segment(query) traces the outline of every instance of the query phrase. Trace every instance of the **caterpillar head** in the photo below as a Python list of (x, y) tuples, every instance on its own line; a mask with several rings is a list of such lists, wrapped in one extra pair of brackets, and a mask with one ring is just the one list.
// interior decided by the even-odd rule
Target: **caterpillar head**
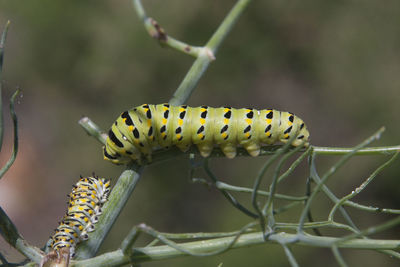
[(297, 117), (297, 123), (294, 125), (298, 127), (298, 130), (294, 129), (290, 134), (288, 139), (290, 139), (291, 135), (296, 134), (297, 131), (297, 136), (292, 143), (293, 146), (298, 146), (302, 145), (306, 147), (310, 146), (309, 145), (309, 140), (310, 134), (305, 124), (301, 119)]
[(103, 147), (103, 153), (104, 159), (109, 161), (115, 164), (120, 165), (129, 163), (133, 161), (140, 161), (141, 159), (141, 154), (139, 150), (135, 147), (133, 145), (130, 151), (117, 152), (112, 146), (111, 146), (107, 144)]

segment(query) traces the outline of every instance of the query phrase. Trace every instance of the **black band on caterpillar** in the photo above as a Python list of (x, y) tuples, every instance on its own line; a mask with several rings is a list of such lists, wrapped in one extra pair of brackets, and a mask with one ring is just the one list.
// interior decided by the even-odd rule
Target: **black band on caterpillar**
[(79, 181), (74, 185), (72, 191), (69, 195), (68, 209), (65, 216), (60, 223), (53, 236), (51, 237), (52, 241), (51, 246), (54, 251), (58, 251), (64, 248), (69, 248), (70, 256), (73, 257), (75, 253), (75, 247), (80, 242), (88, 239), (88, 233), (94, 230), (94, 224), (98, 221), (98, 217), (101, 213), (101, 207), (107, 200), (110, 190), (110, 182), (109, 180), (96, 177), (81, 177)]
[(243, 146), (251, 156), (259, 156), (261, 145), (269, 145), (279, 142), (286, 143), (292, 135), (297, 135), (292, 144), (294, 146), (309, 145), (309, 133), (303, 121), (292, 113), (279, 111), (272, 109), (257, 110), (250, 108), (237, 109), (229, 107), (214, 108), (205, 106), (191, 108), (185, 105), (179, 106), (171, 106), (167, 104), (150, 105), (145, 104), (122, 113), (112, 126), (104, 148), (104, 158), (116, 164), (130, 163), (132, 160), (140, 163), (143, 155), (150, 161), (153, 149), (157, 147), (167, 148), (173, 145), (186, 152), (193, 143), (197, 146), (200, 153), (204, 158), (211, 154), (214, 145), (218, 145), (228, 158), (235, 158), (237, 145)]

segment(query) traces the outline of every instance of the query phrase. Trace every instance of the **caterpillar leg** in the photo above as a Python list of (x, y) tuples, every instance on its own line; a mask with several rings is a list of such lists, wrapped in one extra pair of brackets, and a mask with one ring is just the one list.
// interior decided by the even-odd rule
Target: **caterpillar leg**
[(260, 153), (260, 145), (256, 143), (252, 142), (250, 143), (244, 144), (243, 146), (252, 157), (257, 157)]
[(213, 149), (213, 144), (208, 142), (204, 142), (204, 143), (197, 144), (197, 147), (202, 157), (208, 157), (211, 153)]
[(237, 153), (237, 149), (235, 144), (230, 143), (226, 143), (224, 144), (220, 144), (220, 148), (224, 154), (227, 158), (231, 159), (235, 157)]

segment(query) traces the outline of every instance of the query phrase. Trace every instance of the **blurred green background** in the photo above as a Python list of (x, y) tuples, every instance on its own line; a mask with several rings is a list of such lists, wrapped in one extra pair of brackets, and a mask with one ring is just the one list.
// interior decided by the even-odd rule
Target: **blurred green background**
[[(168, 102), (194, 59), (170, 49), (164, 49), (148, 36), (128, 1), (10, 1), (0, 0), (0, 28), (10, 19), (11, 24), (7, 41), (3, 75), (5, 100), (19, 87), (24, 94), (18, 101), (17, 109), (20, 125), (20, 151), (15, 164), (0, 182), (0, 204), (16, 224), (21, 234), (34, 245), (43, 246), (65, 212), (66, 196), (80, 175), (89, 175), (94, 171), (100, 176), (116, 179), (124, 168), (103, 161), (99, 143), (86, 135), (77, 122), (84, 114), (106, 130), (121, 111), (140, 104)], [(223, 44), (213, 62), (189, 100), (190, 105), (199, 105), (268, 108), (292, 111), (306, 122), (311, 133), (311, 143), (318, 146), (355, 146), (382, 126), (388, 128), (376, 145), (399, 145), (400, 81), (400, 2), (396, 0), (378, 1), (291, 1), (253, 1)], [(190, 183), (188, 177), (189, 164), (187, 158), (178, 158), (146, 169), (134, 193), (101, 249), (102, 252), (116, 249), (132, 226), (144, 222), (162, 232), (234, 231), (250, 220), (231, 206), (216, 190)], [(203, 45), (236, 1), (150, 0), (144, 2), (148, 15), (156, 19), (171, 36), (194, 45)], [(150, 266), (215, 266), (222, 262), (227, 266), (289, 266), (283, 250), (274, 244), (231, 251), (218, 256), (205, 258), (184, 258), (144, 264)], [(356, 200), (363, 204), (391, 208), (400, 208), (398, 161), (382, 174)], [(340, 197), (351, 192), (384, 160), (383, 156), (353, 158), (330, 182), (331, 189)], [(232, 160), (214, 159), (211, 163), (213, 169), (224, 182), (250, 187), (265, 158), (241, 158)], [(294, 247), (293, 252), (301, 266), (337, 266), (329, 249)], [(378, 253), (350, 250), (342, 253), (350, 266), (397, 266), (398, 262)], [(278, 191), (300, 195), (304, 193), (307, 168), (303, 165)], [(350, 211), (359, 227), (369, 227), (391, 217)], [(5, 144), (0, 157), (2, 165), (7, 159), (12, 145), (11, 123), (6, 110)], [(21, 259), (20, 255), (0, 238), (0, 252), (11, 260)], [(326, 218), (330, 203), (322, 196), (316, 219)], [(335, 157), (319, 157), (321, 173), (339, 158)], [(399, 229), (394, 229), (378, 238), (400, 239)], [(298, 218), (296, 213), (280, 217), (285, 221), (295, 222)], [(200, 171), (197, 176), (206, 177)], [(248, 202), (249, 195), (242, 198)]]

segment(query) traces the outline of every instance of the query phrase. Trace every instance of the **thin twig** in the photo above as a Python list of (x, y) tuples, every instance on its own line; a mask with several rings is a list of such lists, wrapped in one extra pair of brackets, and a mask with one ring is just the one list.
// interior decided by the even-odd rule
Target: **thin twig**
[(311, 150), (311, 148), (307, 149), (307, 151), (302, 154), (289, 168), (286, 172), (279, 176), (279, 174), (283, 165), (288, 159), (290, 157), (295, 153), (302, 149), (302, 146), (299, 146), (282, 157), (277, 166), (275, 170), (269, 192), (271, 192), (270, 193), (262, 211), (264, 215), (264, 217), (267, 213), (267, 212), (272, 206), (273, 199), (275, 198), (276, 194), (275, 194), (277, 183), (286, 178), (295, 168), (301, 161), (301, 160), (305, 158)]
[(14, 106), (15, 104), (15, 100), (19, 93), (19, 89), (17, 89), (15, 93), (12, 96), (10, 102), (10, 112), (13, 123), (14, 138), (13, 147), (12, 151), (11, 156), (7, 162), (2, 168), (0, 171), (0, 180), (3, 176), (8, 170), (11, 167), (15, 160), (18, 152), (18, 120), (16, 115)]
[[(261, 228), (262, 228), (263, 232), (265, 232), (265, 220), (263, 212), (260, 207), (258, 202), (257, 201), (258, 195), (258, 191), (262, 180), (266, 172), (269, 168), (280, 156), (288, 151), (291, 145), (289, 145), (293, 142), (297, 135), (295, 133), (288, 141), (288, 142), (266, 161), (266, 162), (262, 167), (258, 173), (254, 181), (253, 190), (251, 197), (251, 199), (252, 205), (259, 216)], [(272, 194), (267, 198), (271, 199)], [(276, 179), (278, 178), (277, 176)]]
[(86, 117), (82, 117), (78, 122), (84, 129), (87, 133), (87, 134), (96, 138), (96, 140), (105, 145), (107, 137), (107, 134), (103, 133), (99, 126), (90, 119), (91, 118)]
[(203, 47), (194, 46), (187, 44), (172, 37), (167, 34), (164, 29), (160, 26), (156, 20), (147, 16), (142, 4), (140, 0), (132, 0), (133, 6), (139, 18), (142, 22), (146, 30), (150, 36), (158, 41), (162, 46), (167, 46), (183, 53), (187, 54), (196, 58), (202, 53)]
[[(258, 216), (246, 208), (231, 194), (225, 190), (220, 188), (216, 187), (232, 205), (241, 211), (248, 216), (252, 217), (253, 218), (257, 218)], [(206, 159), (205, 158), (203, 167), (207, 174), (210, 178), (215, 185), (218, 181), (218, 180), (209, 167), (208, 163), (208, 159)]]
[[(253, 190), (250, 188), (235, 186), (219, 181), (218, 180), (215, 184), (216, 188), (225, 190), (230, 191), (240, 192), (247, 193), (252, 193)], [(277, 199), (292, 201), (304, 201), (308, 198), (304, 196), (297, 197), (295, 196), (291, 196), (277, 193), (273, 196)], [(262, 196), (269, 196), (270, 192), (260, 190), (259, 189), (258, 194)]]
[(2, 86), (3, 82), (2, 77), (2, 70), (4, 57), (4, 53), (5, 43), (10, 23), (10, 21), (7, 21), (0, 39), (0, 152), (2, 147), (3, 142), (4, 126), (3, 122), (4, 122), (3, 114), (2, 95)]
[(288, 248), (286, 244), (281, 244), (281, 245), (284, 249), (284, 251), (287, 257), (289, 262), (292, 267), (297, 267), (299, 266), (293, 254), (289, 248)]
[(355, 152), (362, 148), (366, 146), (375, 140), (378, 139), (384, 130), (384, 128), (381, 128), (373, 135), (357, 146), (350, 152), (344, 156), (332, 167), (327, 171), (321, 179), (320, 183), (318, 184), (310, 196), (302, 212), (302, 214), (299, 221), (299, 225), (298, 232), (302, 234), (302, 226), (309, 211), (312, 202), (321, 189), (325, 184), (329, 178), (355, 154)]
[(348, 266), (345, 262), (342, 256), (341, 255), (339, 250), (335, 244), (334, 246), (331, 247), (333, 248), (331, 248), (335, 258), (338, 263), (341, 267), (346, 267)]
[[(395, 145), (397, 146), (389, 146), (373, 147), (369, 147), (358, 150), (355, 154), (356, 155), (376, 155), (380, 154), (385, 155), (390, 155), (399, 151), (400, 151), (400, 145)], [(313, 149), (314, 154), (325, 155), (344, 155), (349, 153), (352, 152), (352, 148), (327, 147), (320, 147), (314, 146)]]
[(344, 204), (347, 200), (349, 200), (359, 194), (364, 189), (365, 189), (368, 184), (382, 171), (392, 163), (396, 159), (400, 152), (396, 152), (388, 161), (385, 162), (374, 171), (361, 185), (350, 193), (338, 201), (331, 210), (329, 216), (328, 215), (328, 220), (333, 221), (333, 219), (334, 215), (338, 208)]

